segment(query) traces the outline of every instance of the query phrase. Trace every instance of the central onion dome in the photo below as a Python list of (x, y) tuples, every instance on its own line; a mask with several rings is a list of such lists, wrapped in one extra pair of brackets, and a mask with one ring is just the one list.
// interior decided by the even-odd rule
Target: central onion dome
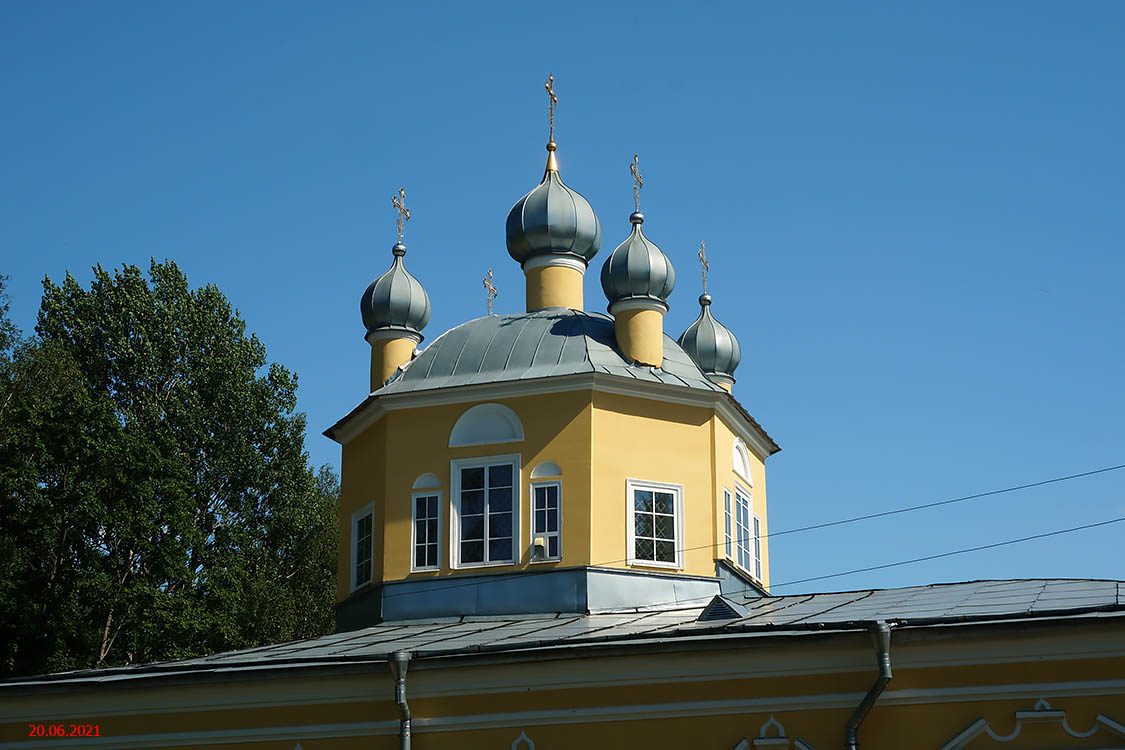
[(394, 337), (416, 338), (419, 343), (422, 339), (421, 331), (429, 321), (431, 313), (430, 300), (420, 282), (406, 270), (403, 261), (407, 246), (398, 241), (392, 248), (394, 259), (390, 268), (370, 284), (362, 294), (360, 305), (363, 322), (368, 332), (367, 339)]
[(509, 212), (506, 223), (506, 241), (509, 254), (523, 266), (531, 259), (542, 256), (554, 256), (559, 259), (570, 258), (585, 268), (601, 247), (602, 232), (599, 220), (587, 200), (562, 182), (555, 155), (556, 145), (552, 140), (547, 146), (549, 157), (544, 177), (541, 183), (518, 201)]
[(699, 317), (684, 331), (677, 342), (692, 358), (711, 381), (720, 384), (729, 386), (735, 382), (733, 374), (741, 360), (741, 351), (739, 343), (733, 333), (714, 318), (710, 310), (712, 299), (709, 294), (704, 293), (699, 299), (701, 310)]
[(671, 262), (661, 250), (644, 235), (641, 227), (645, 216), (638, 211), (630, 216), (632, 231), (626, 240), (616, 248), (606, 260), (601, 270), (601, 285), (610, 305), (610, 310), (627, 300), (633, 300), (638, 304), (650, 304), (667, 310), (667, 299), (675, 286), (675, 272)]

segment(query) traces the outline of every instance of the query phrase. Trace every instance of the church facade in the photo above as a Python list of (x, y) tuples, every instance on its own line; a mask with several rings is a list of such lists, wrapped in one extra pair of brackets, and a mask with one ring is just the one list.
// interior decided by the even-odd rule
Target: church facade
[(740, 342), (715, 316), (705, 287), (696, 321), (674, 338), (663, 330), (676, 276), (671, 260), (644, 234), (639, 172), (634, 159), (635, 210), (599, 271), (609, 315), (585, 310), (582, 280), (601, 249), (603, 229), (590, 203), (562, 181), (552, 132), (543, 180), (514, 205), (506, 221), (507, 250), (526, 275), (525, 313), (487, 316), (458, 325), (419, 350), (432, 308), (423, 284), (405, 268), (405, 194), (396, 197), (400, 226), (389, 269), (362, 292), (361, 313), (371, 354), (371, 389), (364, 401), (325, 432), (343, 449), (336, 632), (329, 636), (170, 663), (44, 676), (0, 683), (0, 749), (81, 747), (132, 748), (482, 748), (528, 750), (580, 747), (749, 748), (1125, 748), (1125, 582), (1074, 580), (988, 581), (837, 593), (771, 596), (765, 466), (779, 447), (733, 395)]

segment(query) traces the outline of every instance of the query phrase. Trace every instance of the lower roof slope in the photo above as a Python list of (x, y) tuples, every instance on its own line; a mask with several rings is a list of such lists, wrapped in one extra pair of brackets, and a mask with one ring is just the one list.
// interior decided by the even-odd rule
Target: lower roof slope
[[(0, 682), (0, 691), (59, 685), (127, 684), (136, 679), (175, 675), (181, 678), (253, 670), (324, 666), (382, 661), (392, 652), (405, 649), (420, 658), (540, 649), (725, 637), (793, 636), (801, 633), (866, 629), (872, 621), (883, 620), (902, 626), (982, 623), (1018, 619), (1125, 616), (1125, 581), (1072, 579), (1030, 579), (1026, 580), (990, 580), (889, 589), (754, 598), (718, 597), (707, 606), (661, 611), (634, 611), (581, 615), (555, 614), (469, 617), (386, 622), (364, 629), (179, 661), (15, 679)], [(718, 600), (741, 612), (727, 619), (700, 619)]]

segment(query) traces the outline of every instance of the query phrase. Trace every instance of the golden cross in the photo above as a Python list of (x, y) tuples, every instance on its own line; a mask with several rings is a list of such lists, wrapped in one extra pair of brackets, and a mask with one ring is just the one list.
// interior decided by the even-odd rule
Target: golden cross
[(702, 269), (703, 294), (707, 294), (707, 273), (709, 269), (709, 263), (705, 254), (705, 245), (703, 241), (701, 241), (698, 255)]
[(401, 244), (404, 231), (404, 225), (406, 221), (410, 220), (411, 216), (410, 210), (405, 206), (405, 195), (404, 188), (400, 187), (397, 194), (392, 197), (393, 206), (397, 209), (398, 213), (396, 222), (398, 241)]
[(491, 268), (487, 272), (487, 276), (483, 280), (483, 284), (486, 289), (487, 301), (487, 308), (489, 317), (493, 314), (493, 301), (496, 296), (498, 296), (498, 289), (492, 284), (493, 276), (493, 272)]
[(634, 179), (634, 187), (635, 211), (639, 213), (639, 194), (640, 190), (643, 186), (643, 178), (639, 170), (639, 166), (638, 155), (635, 153), (632, 161), (629, 166), (630, 171)]
[(555, 92), (553, 85), (554, 79), (553, 74), (549, 74), (548, 80), (544, 83), (549, 99), (549, 142), (554, 142), (553, 134), (554, 124), (554, 109), (558, 102), (558, 98)]

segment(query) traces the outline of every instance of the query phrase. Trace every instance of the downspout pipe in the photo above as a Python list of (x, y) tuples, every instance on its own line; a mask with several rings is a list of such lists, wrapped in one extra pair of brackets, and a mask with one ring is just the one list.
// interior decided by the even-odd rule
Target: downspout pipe
[(846, 750), (857, 750), (858, 746), (857, 733), (860, 726), (892, 678), (890, 658), (890, 626), (884, 621), (875, 621), (871, 626), (871, 633), (873, 637), (878, 664), (879, 674), (859, 705), (845, 724)]
[(400, 722), (400, 750), (410, 750), (411, 744), (411, 716), (406, 697), (406, 677), (410, 656), (408, 651), (401, 650), (391, 653), (388, 660), (390, 669), (395, 680), (395, 704)]

